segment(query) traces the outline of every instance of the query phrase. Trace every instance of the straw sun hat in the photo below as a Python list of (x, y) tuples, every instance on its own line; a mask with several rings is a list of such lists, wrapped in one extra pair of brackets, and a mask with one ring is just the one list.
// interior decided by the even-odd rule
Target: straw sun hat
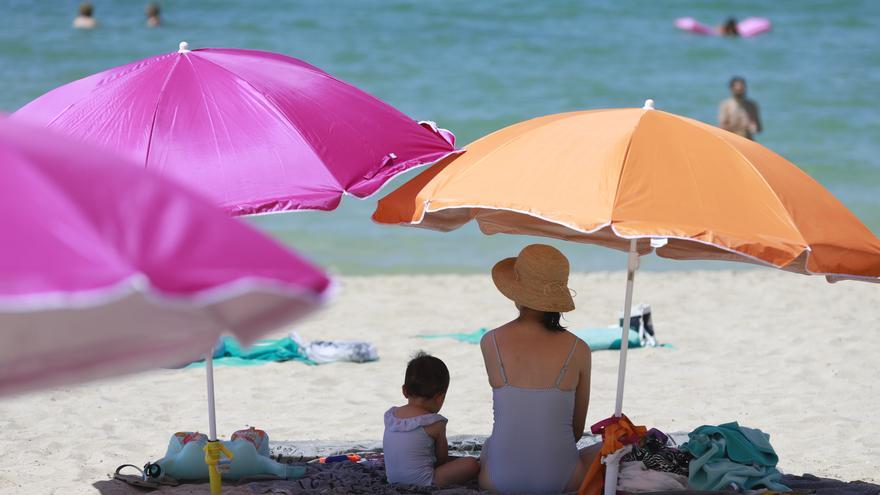
[(568, 286), (569, 270), (569, 262), (561, 252), (552, 246), (541, 244), (535, 244), (524, 247), (517, 257), (503, 259), (492, 268), (492, 277), (496, 286), (503, 295), (521, 305), (535, 310), (549, 312), (567, 312), (573, 310), (575, 306)]

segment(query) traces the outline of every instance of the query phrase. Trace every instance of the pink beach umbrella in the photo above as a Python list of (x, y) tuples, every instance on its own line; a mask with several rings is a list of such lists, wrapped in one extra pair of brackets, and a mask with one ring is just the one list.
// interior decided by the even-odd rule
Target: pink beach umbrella
[[(323, 272), (255, 229), (224, 214), (203, 198), (136, 166), (119, 166), (124, 160), (94, 148), (9, 119), (0, 119), (0, 231), (4, 232), (0, 248), (0, 395), (185, 363), (199, 357), (226, 331), (246, 342), (316, 310), (326, 296), (331, 282)], [(210, 438), (216, 439), (210, 358), (208, 354)]]
[(451, 134), (432, 125), (421, 125), (378, 99), (298, 59), (267, 52), (236, 49), (190, 49), (183, 41), (179, 50), (101, 72), (47, 92), (12, 115), (127, 155), (144, 167), (173, 178), (203, 193), (228, 213), (242, 215), (304, 209), (333, 210), (344, 194), (367, 197), (396, 175), (418, 165), (430, 163), (456, 152)]

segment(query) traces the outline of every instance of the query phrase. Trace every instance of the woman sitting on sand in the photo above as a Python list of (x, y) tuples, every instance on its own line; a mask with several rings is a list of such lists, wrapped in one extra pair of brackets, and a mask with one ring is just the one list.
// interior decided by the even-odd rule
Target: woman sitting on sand
[(479, 480), (481, 488), (501, 492), (555, 493), (577, 490), (598, 451), (599, 445), (578, 451), (576, 444), (583, 434), (589, 400), (591, 369), (591, 351), (587, 345), (560, 325), (561, 313), (573, 310), (574, 304), (568, 286), (569, 262), (561, 252), (551, 246), (538, 244), (525, 247), (516, 258), (503, 259), (492, 269), (492, 277), (500, 293), (515, 302), (519, 317), (486, 334), (480, 342), (489, 382), (493, 389), (494, 421), (492, 433), (483, 450)]

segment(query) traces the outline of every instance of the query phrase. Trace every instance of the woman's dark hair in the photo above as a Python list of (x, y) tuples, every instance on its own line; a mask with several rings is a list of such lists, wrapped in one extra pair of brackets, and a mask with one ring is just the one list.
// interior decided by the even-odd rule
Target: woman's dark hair
[(735, 76), (730, 79), (729, 83), (729, 87), (731, 88), (737, 83), (741, 83), (745, 85), (746, 83), (745, 79), (743, 77), (739, 76)]
[(562, 316), (560, 312), (544, 312), (542, 318), (542, 322), (545, 328), (551, 331), (564, 331), (567, 329), (561, 325), (560, 321)]
[(406, 397), (415, 396), (430, 399), (441, 393), (445, 393), (448, 389), (450, 378), (448, 369), (444, 362), (440, 359), (420, 351), (415, 356), (408, 364), (406, 369), (404, 386)]

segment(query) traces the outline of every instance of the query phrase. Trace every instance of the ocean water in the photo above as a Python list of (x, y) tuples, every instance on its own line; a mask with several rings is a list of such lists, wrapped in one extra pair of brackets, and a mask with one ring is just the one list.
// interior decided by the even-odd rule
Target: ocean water
[[(871, 0), (831, 2), (815, 0), (743, 1), (700, 1), (446, 0), (438, 3), (413, 0), (280, 1), (276, 0), (162, 0), (164, 26), (152, 30), (144, 28), (143, 3), (130, 0), (94, 0), (99, 29), (85, 32), (69, 28), (78, 2), (4, 0), (3, 28), (0, 32), (0, 109), (10, 112), (52, 88), (98, 71), (151, 55), (175, 50), (183, 39), (193, 47), (239, 47), (275, 51), (301, 58), (378, 96), (416, 119), (432, 119), (456, 132), (462, 145), (501, 127), (539, 115), (588, 108), (641, 106), (645, 98), (654, 98), (658, 108), (714, 123), (718, 102), (727, 95), (727, 81), (733, 74), (747, 77), (750, 95), (761, 104), (765, 129), (759, 140), (806, 170), (849, 206), (876, 234), (880, 226), (880, 2)], [(510, 236), (483, 236), (474, 225), (449, 233), (373, 225), (369, 218), (376, 200), (346, 200), (340, 209), (331, 213), (292, 213), (249, 220), (328, 267), (341, 273), (480, 272), (535, 239)], [(774, 23), (773, 33), (750, 39), (699, 37), (675, 30), (672, 20), (686, 14), (712, 25), (728, 17), (766, 16)], [(568, 254), (577, 270), (622, 269), (625, 255), (595, 247), (554, 242)], [(649, 257), (643, 266), (658, 270), (719, 267), (732, 265), (667, 261)], [(404, 176), (385, 188), (389, 192)]]

